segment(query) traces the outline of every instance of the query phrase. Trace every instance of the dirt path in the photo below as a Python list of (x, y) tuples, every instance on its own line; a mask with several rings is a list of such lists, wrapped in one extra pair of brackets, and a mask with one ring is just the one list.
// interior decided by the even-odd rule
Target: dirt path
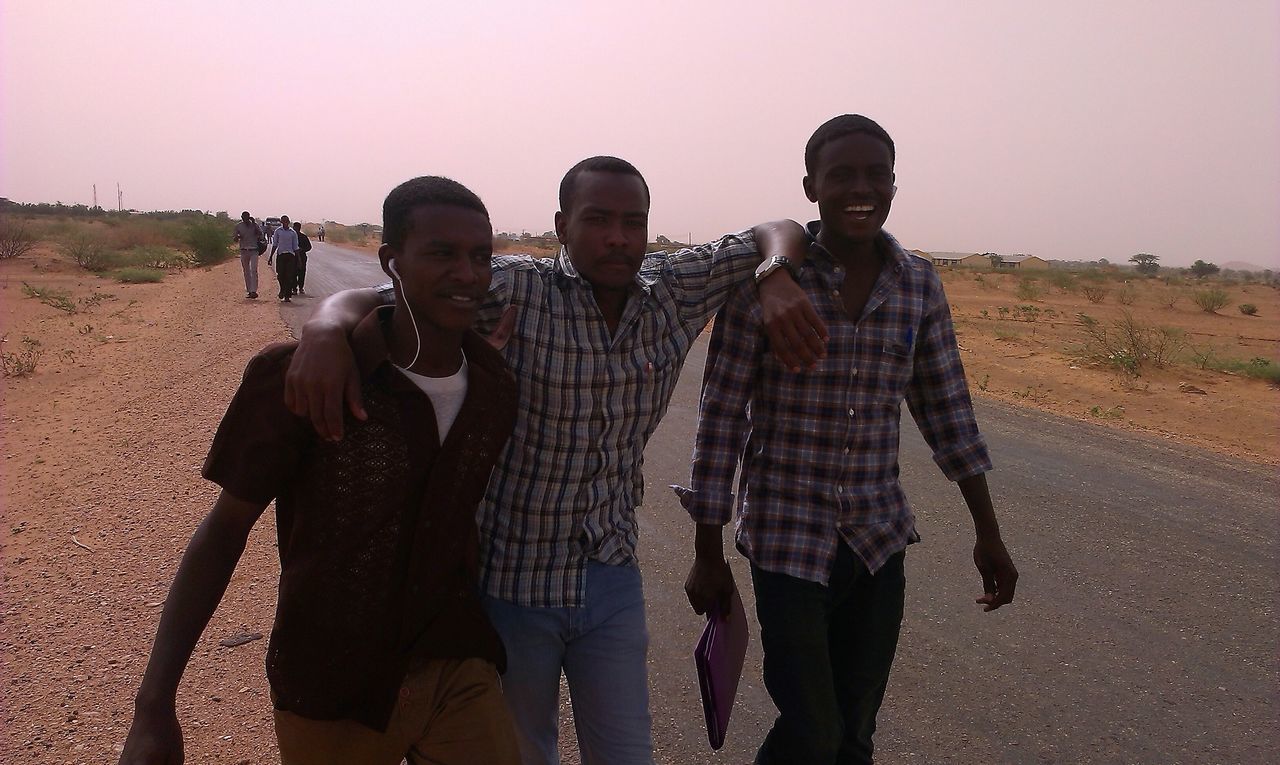
[[(118, 285), (78, 272), (51, 259), (39, 259), (40, 270), (25, 274), (8, 267), (3, 285), (5, 350), (14, 349), (23, 334), (39, 337), (46, 352), (34, 377), (6, 380), (3, 438), (3, 608), (4, 722), (0, 748), (13, 763), (114, 763), (131, 717), (131, 700), (146, 659), (166, 589), (190, 534), (217, 494), (198, 474), (204, 453), (247, 360), (264, 345), (288, 337), (275, 301), (244, 301), (238, 263), (171, 275), (160, 285)], [(273, 616), (276, 567), (272, 523), (256, 528), (242, 564), (194, 657), (177, 701), (187, 737), (187, 762), (254, 763), (274, 761), (262, 658), (265, 640), (225, 649), (217, 641), (243, 629), (267, 633)], [(67, 314), (22, 297), (22, 281), (84, 295), (99, 292), (117, 296), (81, 313)]]

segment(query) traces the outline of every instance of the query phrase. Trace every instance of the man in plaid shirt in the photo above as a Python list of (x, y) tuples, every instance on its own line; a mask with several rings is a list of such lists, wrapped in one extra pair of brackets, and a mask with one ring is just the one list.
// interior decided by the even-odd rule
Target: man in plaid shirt
[[(508, 308), (515, 312), (503, 353), (521, 389), (515, 430), (495, 469), (479, 513), (482, 578), (486, 610), (506, 645), (508, 664), (502, 688), (515, 722), (524, 763), (557, 763), (559, 684), (562, 671), (569, 686), (584, 765), (624, 765), (652, 763), (646, 660), (648, 637), (637, 551), (638, 529), (635, 512), (643, 500), (643, 449), (666, 410), (688, 350), (733, 289), (751, 281), (762, 252), (769, 256), (759, 290), (786, 365), (798, 369), (820, 357), (826, 329), (781, 261), (804, 259), (807, 243), (800, 226), (790, 221), (769, 224), (673, 253), (646, 253), (649, 192), (643, 177), (632, 165), (614, 157), (594, 157), (577, 164), (563, 178), (554, 226), (563, 248), (558, 257), (494, 256), (491, 288), (476, 327), (491, 334)], [(290, 406), (297, 414), (310, 416), (322, 435), (340, 436), (347, 328), (393, 294), (389, 290), (348, 292), (327, 301), (306, 326), (290, 372)]]
[(798, 279), (830, 333), (826, 358), (812, 371), (797, 372), (771, 358), (772, 339), (762, 334), (760, 305), (753, 290), (738, 289), (717, 317), (706, 364), (699, 425), (692, 467), (692, 489), (677, 489), (697, 526), (694, 564), (685, 587), (696, 612), (726, 608), (734, 583), (723, 554), (722, 529), (734, 515), (733, 473), (741, 463), (736, 544), (750, 562), (764, 654), (764, 680), (780, 714), (757, 754), (756, 763), (872, 763), (872, 737), (897, 643), (903, 610), (905, 547), (918, 539), (914, 518), (898, 480), (899, 408), (905, 399), (945, 476), (958, 483), (974, 520), (977, 539), (974, 554), (985, 592), (977, 600), (988, 612), (1012, 601), (1018, 575), (1001, 538), (984, 475), (992, 466), (976, 424), (942, 283), (930, 264), (909, 254), (883, 228), (895, 190), (893, 140), (876, 122), (859, 115), (843, 115), (821, 125), (806, 145), (805, 195), (818, 204), (821, 220), (808, 226), (813, 242)]

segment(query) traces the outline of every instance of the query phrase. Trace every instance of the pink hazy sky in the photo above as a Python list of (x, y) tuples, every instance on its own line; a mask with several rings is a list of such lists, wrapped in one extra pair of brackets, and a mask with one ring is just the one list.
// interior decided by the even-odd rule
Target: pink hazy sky
[(560, 177), (578, 159), (602, 152), (628, 158), (645, 173), (653, 193), (650, 234), (701, 240), (766, 219), (817, 217), (802, 193), (803, 145), (817, 124), (837, 114), (857, 111), (877, 119), (896, 139), (899, 190), (888, 226), (907, 246), (928, 250), (1026, 252), (1050, 258), (1124, 261), (1137, 252), (1155, 253), (1167, 265), (1242, 260), (1280, 269), (1280, 8), (1272, 0), (1045, 3), (1005, 2), (650, 2), (626, 4), (591, 2), (195, 2), (4, 0), (0, 7), (0, 196), (23, 202), (91, 203), (94, 182), (100, 205), (114, 206), (117, 181), (127, 207), (288, 214), (297, 219), (379, 222), (381, 200), (394, 184), (418, 174), (443, 174), (459, 179), (485, 198), (497, 230), (550, 230)]

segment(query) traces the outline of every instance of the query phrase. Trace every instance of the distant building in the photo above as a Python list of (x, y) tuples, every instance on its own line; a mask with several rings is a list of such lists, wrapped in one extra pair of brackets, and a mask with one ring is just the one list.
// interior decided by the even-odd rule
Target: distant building
[(1018, 254), (1020, 255), (996, 256), (1000, 259), (997, 268), (1011, 270), (1025, 270), (1048, 269), (1050, 266), (1048, 262), (1036, 256), (1032, 255)]
[(909, 253), (929, 262), (934, 263), (934, 257), (930, 253), (916, 249), (908, 250)]
[(950, 252), (933, 252), (928, 255), (936, 267), (980, 267), (985, 264), (989, 264), (987, 258), (980, 254), (974, 253)]

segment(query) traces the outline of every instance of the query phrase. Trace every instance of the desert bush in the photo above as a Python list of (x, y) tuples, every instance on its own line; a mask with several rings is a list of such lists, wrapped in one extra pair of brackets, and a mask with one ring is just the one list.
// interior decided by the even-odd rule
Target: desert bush
[(25, 255), (34, 249), (37, 240), (24, 222), (13, 220), (9, 218), (0, 218), (0, 259), (5, 260), (11, 259)]
[(1016, 294), (1019, 299), (1031, 301), (1039, 300), (1043, 293), (1043, 288), (1039, 283), (1032, 279), (1023, 279), (1018, 284), (1016, 288)]
[(1028, 304), (1015, 306), (1015, 319), (1027, 322), (1036, 322), (1042, 313), (1040, 308), (1034, 305)]
[(1182, 292), (1180, 290), (1169, 288), (1155, 294), (1158, 303), (1168, 309), (1172, 309), (1182, 296)]
[(1071, 273), (1059, 270), (1050, 271), (1046, 278), (1049, 284), (1064, 293), (1070, 293), (1074, 291), (1076, 287), (1075, 281)]
[(1200, 369), (1217, 368), (1214, 366), (1218, 363), (1217, 349), (1210, 343), (1200, 346), (1188, 343), (1187, 349), (1194, 364)]
[(1117, 291), (1116, 295), (1116, 299), (1119, 304), (1127, 306), (1133, 305), (1137, 297), (1137, 290), (1130, 284), (1126, 283), (1122, 288)]
[(1209, 288), (1211, 289), (1199, 290), (1193, 293), (1193, 301), (1204, 311), (1210, 313), (1214, 313), (1228, 304), (1228, 295), (1224, 290), (1217, 288)]
[(1197, 364), (1202, 369), (1207, 369), (1239, 375), (1268, 382), (1274, 385), (1280, 385), (1280, 366), (1265, 357), (1253, 357), (1246, 361), (1242, 359), (1218, 356), (1212, 348), (1199, 349), (1193, 348), (1192, 352)]
[(67, 292), (36, 286), (23, 282), (22, 292), (25, 296), (33, 298), (44, 304), (67, 313), (76, 313), (78, 308), (75, 302)]
[(1255, 316), (1257, 313), (1257, 305), (1247, 303), (1239, 305), (1239, 309), (1242, 314), (1250, 316)]
[(1105, 409), (1100, 406), (1096, 405), (1089, 410), (1093, 416), (1105, 419), (1119, 419), (1123, 418), (1124, 412), (1124, 406), (1118, 405)]
[(136, 267), (163, 270), (188, 267), (193, 264), (193, 259), (190, 254), (164, 246), (154, 245), (140, 245), (119, 254), (118, 265), (125, 267)]
[(113, 275), (119, 281), (123, 283), (152, 283), (162, 281), (165, 275), (164, 271), (152, 268), (136, 267), (126, 267), (115, 271)]
[(184, 241), (180, 235), (176, 235), (172, 226), (161, 222), (147, 221), (132, 221), (116, 225), (110, 232), (109, 241), (116, 250), (127, 250), (140, 247), (167, 247), (180, 246)]
[(230, 245), (232, 238), (225, 225), (212, 221), (197, 221), (188, 224), (183, 233), (183, 241), (191, 250), (195, 263), (202, 266), (211, 266), (226, 260), (230, 255)]
[(1111, 367), (1137, 378), (1147, 367), (1167, 367), (1186, 346), (1185, 332), (1175, 328), (1145, 325), (1136, 320), (1129, 312), (1124, 311), (1121, 318), (1114, 321), (1109, 328), (1088, 315), (1079, 314), (1078, 319), (1085, 335), (1085, 341), (1080, 354), (1083, 361), (1093, 364)]
[[(33, 373), (43, 355), (43, 350), (39, 341), (25, 336), (22, 341), (20, 350), (13, 352), (5, 351), (0, 353), (0, 368), (2, 368), (4, 377), (26, 377)], [(1, 340), (7, 343), (7, 336)]]
[(1104, 287), (1095, 285), (1085, 285), (1081, 287), (1081, 291), (1091, 303), (1097, 304), (1102, 303), (1108, 293), (1108, 289)]
[(85, 234), (77, 234), (62, 243), (60, 250), (82, 268), (93, 271), (101, 271), (113, 265), (112, 254), (102, 241), (92, 236)]

